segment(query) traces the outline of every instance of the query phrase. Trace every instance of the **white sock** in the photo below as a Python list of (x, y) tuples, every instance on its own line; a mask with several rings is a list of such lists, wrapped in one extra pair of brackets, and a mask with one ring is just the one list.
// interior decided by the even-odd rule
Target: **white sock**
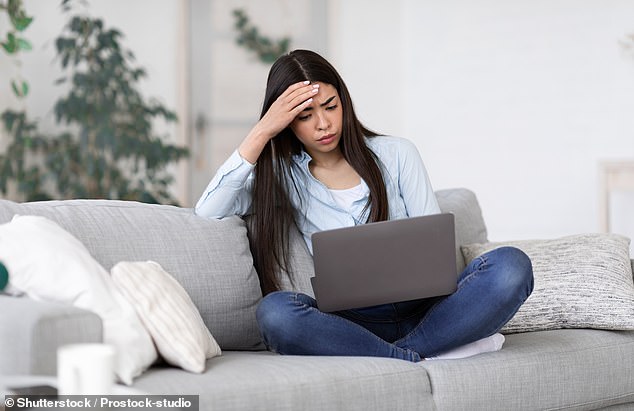
[(482, 353), (498, 351), (502, 348), (505, 338), (502, 334), (497, 333), (490, 336), (462, 346), (450, 350), (433, 357), (425, 358), (425, 360), (448, 359), (457, 359), (470, 357)]

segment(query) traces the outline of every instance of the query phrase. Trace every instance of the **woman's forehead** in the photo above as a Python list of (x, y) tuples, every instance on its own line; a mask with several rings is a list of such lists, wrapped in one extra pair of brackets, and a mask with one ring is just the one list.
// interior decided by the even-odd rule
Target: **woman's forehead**
[(312, 84), (319, 84), (319, 91), (313, 99), (317, 104), (322, 104), (333, 97), (338, 97), (339, 95), (335, 87), (327, 83), (320, 82), (316, 82)]

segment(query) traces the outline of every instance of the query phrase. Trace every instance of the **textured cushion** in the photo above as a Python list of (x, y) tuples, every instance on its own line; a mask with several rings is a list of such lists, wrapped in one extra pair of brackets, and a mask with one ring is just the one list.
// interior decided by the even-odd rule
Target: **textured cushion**
[(115, 372), (121, 381), (130, 385), (133, 378), (139, 375), (156, 360), (157, 354), (151, 339), (132, 307), (117, 290), (108, 274), (77, 239), (50, 220), (39, 216), (16, 216), (11, 222), (0, 225), (0, 259), (6, 264), (10, 274), (10, 280), (13, 287), (25, 293), (28, 297), (39, 300), (64, 303), (92, 311), (99, 315), (103, 322), (104, 342), (113, 345), (117, 351), (117, 361), (115, 367)]
[(485, 252), (503, 245), (516, 246), (522, 250), (532, 259), (535, 282), (535, 287), (532, 294), (511, 321), (503, 328), (504, 332), (521, 332), (562, 328), (589, 328), (623, 330), (634, 330), (634, 286), (629, 255), (629, 239), (615, 234), (583, 234), (548, 240), (530, 240), (469, 245), (462, 248), (466, 259), (471, 259)]
[(133, 305), (151, 336), (161, 356), (169, 363), (191, 372), (200, 373), (205, 370), (205, 360), (221, 354), (221, 350), (205, 325), (196, 308), (184, 289), (156, 262), (148, 261), (146, 262), (119, 262), (111, 270), (111, 275), (114, 282), (129, 302)]
[(43, 215), (57, 222), (81, 241), (95, 258), (108, 270), (120, 261), (156, 261), (182, 285), (198, 309), (205, 323), (222, 349), (263, 349), (255, 317), (255, 309), (261, 297), (258, 278), (252, 263), (244, 222), (236, 217), (221, 220), (207, 219), (195, 215), (192, 210), (163, 205), (152, 205), (133, 202), (106, 200), (75, 200), (26, 203), (20, 204), (0, 199), (0, 223), (7, 221), (16, 213)]

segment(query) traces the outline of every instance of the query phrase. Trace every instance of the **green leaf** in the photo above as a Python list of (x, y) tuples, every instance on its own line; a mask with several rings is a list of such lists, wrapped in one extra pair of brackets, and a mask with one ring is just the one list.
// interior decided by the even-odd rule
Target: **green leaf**
[(13, 54), (15, 51), (15, 46), (13, 46), (10, 44), (5, 42), (1, 42), (2, 46), (8, 54)]
[(7, 35), (7, 41), (2, 43), (3, 46), (7, 53), (12, 54), (16, 52), (17, 51), (18, 45), (14, 34), (10, 32)]
[(21, 97), (19, 88), (14, 80), (12, 80), (11, 83), (12, 89), (14, 93), (17, 97)]
[(33, 19), (32, 17), (31, 17), (22, 16), (12, 20), (13, 23), (15, 28), (19, 31), (23, 31), (32, 23)]
[(18, 49), (26, 51), (28, 51), (32, 50), (32, 46), (30, 42), (24, 39), (21, 38), (17, 40), (17, 43)]
[(67, 67), (70, 57), (70, 54), (65, 54), (62, 60), (62, 67), (65, 68)]
[(63, 49), (65, 44), (65, 39), (61, 37), (58, 37), (55, 42), (56, 50), (58, 54), (62, 52)]
[(17, 117), (16, 113), (14, 112), (5, 111), (3, 114), (3, 120), (5, 124), (5, 127), (7, 131), (11, 132), (13, 128), (13, 125)]
[(69, 25), (70, 30), (73, 32), (77, 33), (81, 33), (82, 29), (82, 25), (83, 19), (78, 16), (74, 16), (76, 17), (73, 17)]
[(23, 81), (22, 84), (22, 96), (24, 97), (28, 95), (29, 90), (29, 86), (27, 82), (25, 81)]

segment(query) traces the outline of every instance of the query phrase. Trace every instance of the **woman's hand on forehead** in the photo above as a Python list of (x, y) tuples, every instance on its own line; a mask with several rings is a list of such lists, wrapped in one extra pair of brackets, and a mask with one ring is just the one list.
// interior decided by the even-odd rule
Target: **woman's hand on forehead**
[(290, 85), (273, 103), (265, 114), (253, 128), (242, 143), (238, 149), (240, 155), (252, 164), (256, 162), (265, 146), (269, 141), (290, 125), (297, 116), (300, 113), (312, 103), (314, 96), (319, 92), (319, 84), (311, 84), (308, 80)]
[(307, 81), (291, 84), (274, 102), (260, 121), (267, 130), (270, 136), (269, 139), (272, 138), (287, 127), (295, 118), (300, 113), (312, 103), (313, 97), (319, 92), (319, 84), (312, 84)]

